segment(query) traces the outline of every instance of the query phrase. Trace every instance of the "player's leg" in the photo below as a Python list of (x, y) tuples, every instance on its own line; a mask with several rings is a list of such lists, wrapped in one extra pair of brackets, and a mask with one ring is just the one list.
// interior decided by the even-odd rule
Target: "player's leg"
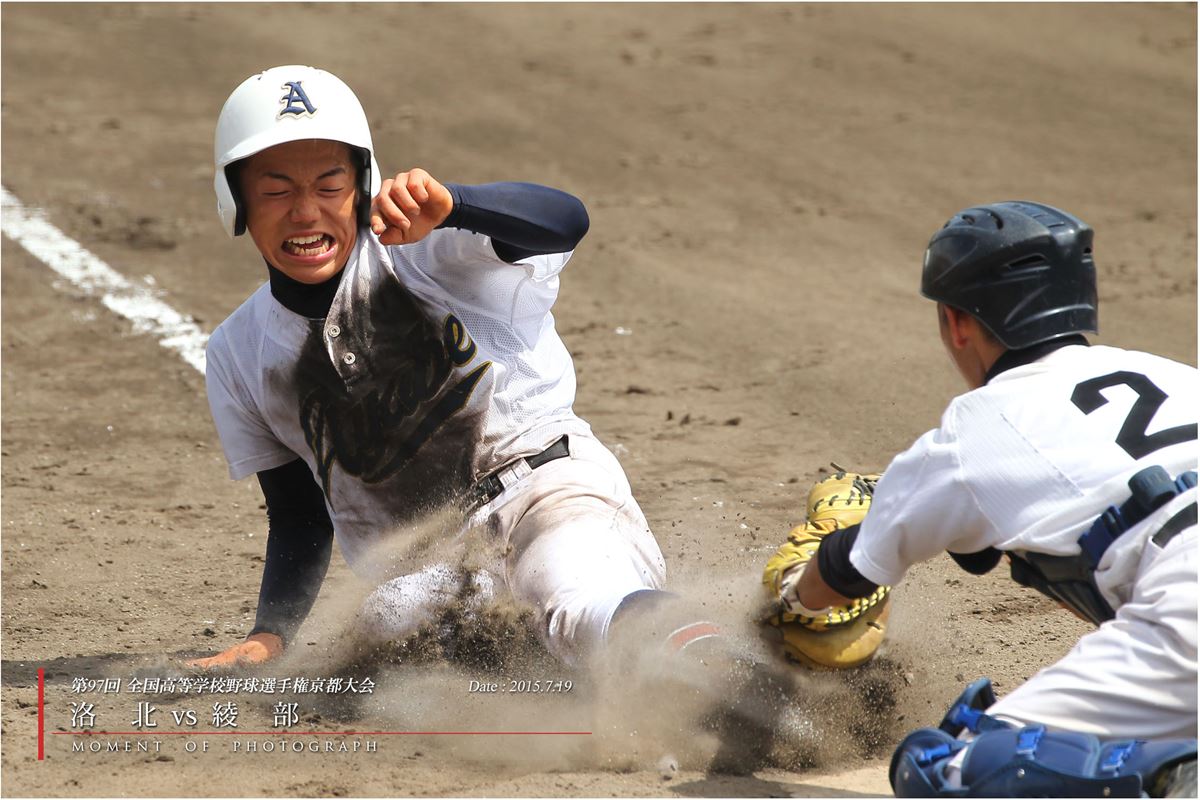
[(1082, 638), (1064, 658), (1043, 670), (995, 704), (988, 713), (1024, 724), (1041, 723), (1051, 728), (1080, 731), (1106, 737), (1157, 739), (1197, 736), (1197, 529), (1194, 525), (1161, 548), (1148, 541), (1130, 601), (1119, 608), (1115, 618)]
[(753, 656), (747, 642), (733, 642), (704, 608), (704, 604), (664, 591), (665, 571), (661, 554), (617, 460), (594, 439), (571, 437), (571, 457), (541, 467), (530, 476), (533, 482), (524, 502), (510, 504), (509, 513), (521, 509), (508, 539), (507, 580), (516, 598), (538, 610), (549, 649), (570, 664), (594, 659), (620, 676), (627, 693), (639, 686), (646, 697), (655, 699), (654, 717), (680, 719), (692, 716), (717, 735), (717, 751), (711, 766), (722, 771), (752, 770), (770, 748), (792, 678)]
[(535, 609), (549, 650), (568, 663), (579, 663), (605, 643), (613, 616), (626, 597), (636, 593), (661, 589), (665, 582), (665, 562), (617, 459), (593, 437), (572, 435), (569, 441), (570, 457), (553, 461), (534, 471), (526, 480), (528, 484), (521, 496), (497, 509), (497, 530), (508, 533), (504, 543), (506, 580), (515, 598)]
[(503, 577), (515, 600), (536, 610), (547, 648), (566, 663), (575, 663), (603, 643), (611, 617), (627, 596), (659, 590), (665, 579), (665, 563), (617, 459), (593, 437), (571, 435), (569, 457), (551, 461), (532, 472), (476, 514), (461, 535), (467, 537), (480, 532), (492, 541), (484, 550), (505, 554), (501, 558), (484, 557), (484, 564), (475, 550), (471, 565), (436, 564), (382, 583), (365, 599), (356, 618), (355, 633), (368, 644), (405, 638), (423, 627), (452, 605), (469, 611), (484, 606), (495, 594), (490, 572)]
[(571, 436), (571, 457), (552, 462), (532, 472), (522, 495), (496, 510), (497, 530), (508, 531), (504, 544), (506, 580), (516, 600), (536, 609), (550, 651), (569, 663), (577, 663), (622, 639), (637, 639), (636, 648), (644, 653), (712, 652), (711, 641), (719, 637), (719, 627), (701, 605), (663, 590), (666, 575), (663, 557), (617, 459), (594, 438)]
[(454, 605), (469, 613), (482, 608), (494, 597), (494, 582), (486, 571), (473, 572), (443, 564), (435, 564), (413, 573), (388, 580), (374, 589), (363, 602), (355, 619), (354, 632), (362, 644), (375, 645), (404, 639), (437, 619), (438, 615)]
[[(1162, 546), (1146, 540), (1130, 599), (1117, 610), (1116, 617), (1081, 639), (1069, 654), (996, 702), (988, 680), (976, 681), (951, 707), (938, 729), (926, 728), (911, 733), (896, 750), (889, 775), (897, 796), (1118, 796), (1195, 796), (1197, 640), (1197, 527), (1194, 522)], [(1164, 508), (1164, 516), (1179, 510)]]

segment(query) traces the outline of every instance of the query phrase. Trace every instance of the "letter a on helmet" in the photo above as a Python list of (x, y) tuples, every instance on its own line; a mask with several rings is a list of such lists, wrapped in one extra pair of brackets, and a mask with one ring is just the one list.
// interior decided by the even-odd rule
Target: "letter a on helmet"
[(309, 100), (303, 89), (300, 81), (290, 81), (285, 83), (283, 88), (288, 90), (281, 101), (285, 105), (279, 112), (280, 117), (290, 114), (298, 115), (303, 114), (314, 114), (316, 110)]

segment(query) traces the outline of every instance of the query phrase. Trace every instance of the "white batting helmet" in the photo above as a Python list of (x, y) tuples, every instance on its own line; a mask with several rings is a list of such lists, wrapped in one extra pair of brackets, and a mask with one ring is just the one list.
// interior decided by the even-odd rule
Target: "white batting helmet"
[(215, 134), (215, 188), (219, 216), (226, 231), (233, 237), (245, 232), (245, 209), (239, 201), (239, 189), (230, 180), (226, 169), (234, 163), (281, 143), (310, 139), (331, 140), (348, 144), (361, 159), (359, 173), (359, 224), (366, 224), (371, 200), (379, 191), (381, 180), (365, 112), (352, 90), (340, 79), (328, 72), (308, 66), (291, 65), (272, 68), (246, 79), (231, 94), (220, 113)]

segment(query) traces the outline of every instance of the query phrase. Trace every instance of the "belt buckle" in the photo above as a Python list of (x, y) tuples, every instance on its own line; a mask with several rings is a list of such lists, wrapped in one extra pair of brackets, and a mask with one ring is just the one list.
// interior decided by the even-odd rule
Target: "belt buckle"
[(494, 473), (473, 484), (468, 495), (468, 510), (474, 511), (490, 502), (503, 491), (503, 485), (498, 482)]
[[(471, 509), (476, 509), (490, 502), (511, 486), (548, 461), (541, 461), (539, 457), (544, 456), (561, 444), (566, 452), (548, 460), (555, 460), (569, 455), (565, 434), (541, 452), (509, 463), (474, 484), (469, 492), (472, 497)], [(503, 475), (507, 472), (515, 476), (510, 483), (506, 483)]]

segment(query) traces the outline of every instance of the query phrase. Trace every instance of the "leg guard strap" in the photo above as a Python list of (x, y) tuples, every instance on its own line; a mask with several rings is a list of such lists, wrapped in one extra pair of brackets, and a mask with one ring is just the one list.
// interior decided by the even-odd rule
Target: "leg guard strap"
[[(1156, 791), (1168, 773), (1182, 763), (1196, 760), (1196, 740), (1127, 741), (1104, 744), (1090, 734), (1046, 731), (1043, 726), (1027, 726), (1023, 728), (985, 732), (969, 743), (958, 742), (940, 730), (924, 728), (907, 735), (894, 755), (888, 776), (897, 797), (1141, 797)], [(961, 783), (951, 789), (944, 767), (958, 751), (965, 748), (967, 752), (962, 764)]]
[[(897, 797), (1121, 797), (1160, 796), (1170, 774), (1181, 764), (1196, 761), (1197, 743), (1195, 739), (1147, 741), (1133, 740), (1102, 742), (1092, 734), (1048, 730), (1040, 724), (1017, 728), (982, 713), (994, 699), (989, 680), (982, 679), (970, 685), (943, 720), (939, 729), (923, 728), (909, 734), (894, 753), (888, 776)], [(949, 781), (945, 770), (950, 761), (965, 748), (959, 781)], [(955, 737), (965, 729), (979, 734), (967, 743)]]

